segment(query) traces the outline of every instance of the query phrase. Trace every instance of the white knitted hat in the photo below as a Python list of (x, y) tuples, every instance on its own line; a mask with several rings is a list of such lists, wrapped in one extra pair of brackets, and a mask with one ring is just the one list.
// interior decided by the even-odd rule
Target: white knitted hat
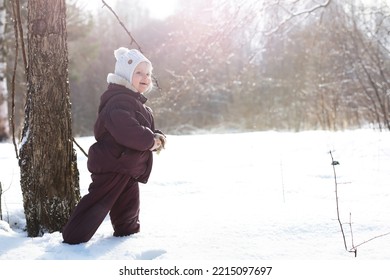
[(131, 83), (132, 83), (132, 79), (134, 71), (138, 64), (142, 62), (146, 62), (152, 65), (152, 64), (142, 53), (135, 49), (130, 50), (124, 47), (121, 47), (114, 51), (114, 55), (116, 59), (115, 70), (115, 74), (125, 79)]

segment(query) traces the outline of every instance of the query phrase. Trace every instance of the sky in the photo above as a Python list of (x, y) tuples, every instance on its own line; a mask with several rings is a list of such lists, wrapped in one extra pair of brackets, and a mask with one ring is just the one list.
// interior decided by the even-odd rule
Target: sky
[[(175, 10), (176, 0), (142, 0), (142, 5), (146, 5), (144, 6), (149, 9), (150, 13), (151, 16), (158, 19), (163, 19), (170, 15), (174, 13)], [(82, 5), (89, 9), (94, 10), (101, 8), (103, 5), (101, 0), (78, 0)], [(105, 1), (109, 6), (114, 7), (115, 3), (116, 0), (105, 0)]]
[[(0, 143), (0, 180), (3, 186), (2, 204), (3, 219), (0, 223), (0, 271), (4, 280), (24, 278), (53, 279), (53, 273), (61, 273), (64, 279), (70, 277), (78, 279), (83, 275), (90, 279), (127, 279), (118, 275), (118, 269), (125, 267), (146, 266), (208, 267), (210, 277), (185, 278), (131, 277), (133, 279), (255, 279), (259, 277), (210, 276), (216, 266), (274, 266), (270, 276), (263, 279), (311, 279), (364, 279), (387, 280), (390, 261), (390, 131), (381, 132), (370, 129), (342, 131), (309, 131), (296, 133), (271, 131), (227, 134), (169, 135), (166, 149), (156, 156), (151, 177), (147, 184), (141, 184), (141, 232), (129, 237), (115, 238), (108, 216), (89, 242), (77, 245), (63, 244), (60, 232), (47, 233), (40, 237), (28, 238), (24, 230), (25, 222), (20, 187), (20, 174), (12, 143)], [(359, 246), (357, 257), (345, 250), (336, 214), (334, 175), (329, 150), (340, 164), (336, 166), (340, 217), (344, 225), (348, 248), (380, 235), (388, 234)], [(86, 157), (77, 150), (81, 192), (86, 195), (91, 176), (86, 168)], [(86, 151), (94, 141), (94, 137), (83, 137), (76, 140)], [(353, 234), (353, 241), (349, 225), (350, 220)]]

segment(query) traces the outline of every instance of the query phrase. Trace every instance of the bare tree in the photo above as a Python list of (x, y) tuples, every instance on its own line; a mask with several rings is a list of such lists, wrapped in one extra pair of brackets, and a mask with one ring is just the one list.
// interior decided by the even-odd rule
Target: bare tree
[(27, 96), (25, 110), (25, 120), (20, 151), (21, 185), (23, 196), (28, 236), (38, 236), (46, 232), (60, 231), (68, 219), (70, 214), (79, 198), (79, 182), (75, 151), (73, 147), (71, 121), (71, 109), (67, 70), (68, 66), (67, 36), (66, 23), (66, 9), (65, 0), (28, 0), (28, 39)]
[(390, 98), (389, 94), (390, 88), (390, 74), (388, 66), (389, 54), (387, 38), (390, 24), (390, 7), (384, 3), (380, 6), (367, 9), (364, 13), (357, 11), (351, 5), (352, 15), (351, 19), (354, 32), (350, 34), (351, 38), (350, 54), (353, 67), (356, 69), (356, 79), (361, 86), (362, 98), (362, 104), (371, 115), (371, 117), (382, 130), (382, 125), (385, 129), (390, 130)]
[(8, 95), (5, 71), (6, 70), (5, 53), (4, 35), (5, 31), (5, 23), (6, 15), (5, 2), (4, 0), (0, 0), (0, 142), (5, 140), (9, 138), (9, 133), (8, 110), (8, 106), (7, 97)]

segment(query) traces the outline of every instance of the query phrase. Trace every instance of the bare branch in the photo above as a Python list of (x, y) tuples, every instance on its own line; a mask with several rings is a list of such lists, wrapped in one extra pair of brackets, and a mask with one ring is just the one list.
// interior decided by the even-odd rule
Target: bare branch
[(268, 36), (272, 34), (277, 32), (281, 28), (294, 18), (298, 16), (311, 13), (318, 9), (327, 7), (331, 2), (331, 0), (326, 0), (326, 2), (324, 3), (317, 3), (319, 4), (311, 8), (302, 10), (303, 11), (295, 12), (295, 13), (290, 11), (287, 13), (291, 14), (285, 19), (277, 26), (273, 29), (267, 32), (265, 32), (265, 35)]
[(20, 2), (19, 0), (15, 0), (16, 10), (16, 15), (14, 15), (19, 30), (21, 45), (22, 51), (22, 55), (24, 63), (25, 71), (27, 71), (28, 64), (27, 59), (25, 47), (24, 38), (23, 28), (21, 19), (20, 10)]
[[(134, 43), (141, 53), (143, 53), (141, 47), (129, 31), (119, 17), (111, 7), (103, 0), (102, 0), (103, 6), (103, 7), (107, 7), (113, 14), (115, 16), (119, 23), (124, 29), (130, 38), (130, 45)], [(156, 79), (154, 75), (152, 75), (152, 76), (154, 83), (159, 90), (163, 90), (162, 89), (159, 85), (159, 83), (157, 79)]]
[(132, 35), (128, 30), (122, 21), (121, 21), (119, 17), (111, 7), (103, 0), (102, 0), (103, 6), (103, 7), (107, 7), (113, 14), (115, 16), (119, 23), (124, 29), (130, 38), (131, 40), (130, 44), (132, 44), (133, 44), (133, 42), (142, 53), (141, 47)]
[(15, 114), (15, 82), (16, 76), (17, 64), (19, 49), (19, 33), (17, 19), (17, 6), (14, 1), (12, 1), (12, 5), (14, 20), (15, 43), (15, 56), (13, 72), (11, 83), (11, 114), (10, 119), (12, 130), (12, 138), (15, 151), (16, 157), (19, 160), (18, 148), (17, 147), (15, 136), (15, 124), (14, 120)]
[(390, 232), (387, 232), (387, 233), (376, 236), (369, 239), (353, 247), (352, 249), (355, 249), (362, 245), (367, 243), (378, 238), (383, 237), (389, 235), (390, 235)]
[(77, 142), (74, 137), (72, 137), (72, 141), (74, 142), (84, 155), (88, 158), (88, 155), (85, 151)]

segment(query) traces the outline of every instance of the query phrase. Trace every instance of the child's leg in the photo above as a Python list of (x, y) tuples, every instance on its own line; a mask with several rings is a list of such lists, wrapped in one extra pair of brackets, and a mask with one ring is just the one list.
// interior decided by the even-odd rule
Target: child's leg
[(137, 182), (130, 181), (127, 186), (123, 191), (113, 206), (110, 212), (110, 216), (111, 220), (114, 230), (114, 236), (125, 236), (139, 232), (140, 229), (139, 218), (140, 201), (139, 196), (139, 186)]
[(113, 173), (108, 174), (92, 175), (92, 182), (89, 188), (89, 193), (83, 197), (72, 214), (69, 220), (63, 229), (62, 235), (65, 243), (76, 244), (89, 241), (92, 237), (110, 210), (112, 206), (118, 198), (120, 194), (126, 187), (131, 177)]

